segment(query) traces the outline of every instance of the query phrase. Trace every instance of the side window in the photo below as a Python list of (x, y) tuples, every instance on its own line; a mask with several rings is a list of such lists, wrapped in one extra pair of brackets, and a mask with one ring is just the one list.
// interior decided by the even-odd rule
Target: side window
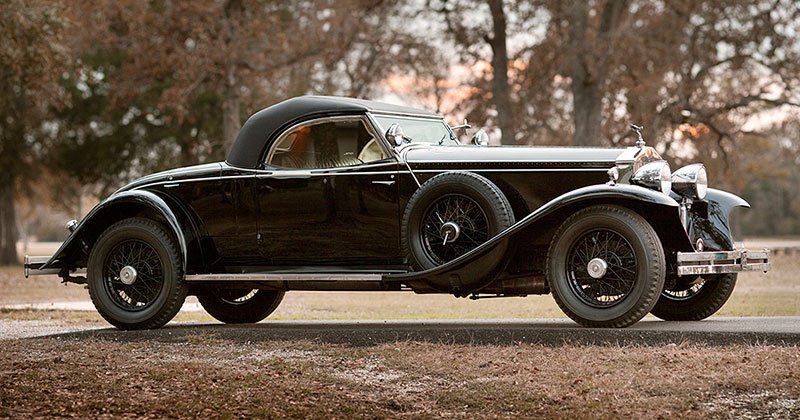
[(322, 122), (299, 127), (294, 129), (277, 142), (267, 163), (272, 166), (303, 169), (318, 169), (358, 165), (386, 158), (386, 154), (378, 142), (367, 129), (361, 119)]

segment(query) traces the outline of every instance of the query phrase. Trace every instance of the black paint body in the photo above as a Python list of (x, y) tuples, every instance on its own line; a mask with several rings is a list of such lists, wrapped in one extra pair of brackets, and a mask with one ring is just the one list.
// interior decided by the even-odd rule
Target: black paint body
[[(272, 167), (264, 162), (272, 144), (289, 128), (308, 119), (378, 113), (423, 118), (442, 118), (425, 111), (346, 98), (304, 97), (286, 101), (257, 113), (246, 122), (226, 161), (177, 169), (144, 177), (122, 188), (91, 211), (45, 267), (60, 267), (66, 276), (71, 268), (85, 267), (91, 247), (103, 230), (118, 220), (139, 215), (162, 221), (174, 231), (185, 257), (185, 274), (261, 272), (359, 272), (382, 273), (385, 283), (404, 284), (420, 292), (443, 291), (428, 287), (434, 277), (463, 278), (476, 275), (491, 276), (494, 280), (542, 275), (547, 248), (559, 223), (579, 209), (594, 204), (611, 204), (631, 208), (644, 216), (657, 230), (669, 258), (679, 251), (690, 251), (695, 240), (702, 237), (713, 249), (730, 249), (732, 242), (727, 220), (730, 208), (747, 204), (731, 194), (714, 192), (694, 207), (687, 230), (680, 224), (676, 200), (645, 188), (625, 184), (607, 185), (607, 170), (617, 165), (625, 149), (589, 148), (560, 148), (410, 145), (382, 160), (359, 165), (324, 169), (294, 170)], [(512, 205), (517, 223), (483, 246), (443, 266), (419, 274), (412, 271), (401, 248), (401, 219), (407, 203), (420, 184), (436, 174), (449, 171), (470, 171), (485, 176), (500, 188)], [(486, 274), (479, 270), (487, 253), (502, 240), (511, 244), (498, 271)], [(393, 147), (380, 135), (385, 150)], [(378, 134), (381, 127), (371, 127)]]

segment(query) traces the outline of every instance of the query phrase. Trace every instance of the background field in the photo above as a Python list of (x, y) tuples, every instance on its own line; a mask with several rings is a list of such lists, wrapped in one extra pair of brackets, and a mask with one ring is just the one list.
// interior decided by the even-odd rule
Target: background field
[[(493, 318), (555, 318), (564, 316), (549, 295), (520, 298), (485, 299), (476, 301), (444, 295), (419, 295), (407, 292), (289, 292), (281, 305), (269, 319), (281, 320), (366, 319)], [(800, 315), (800, 255), (784, 254), (773, 256), (773, 269), (766, 274), (758, 272), (740, 274), (737, 286), (732, 297), (718, 314), (726, 316), (787, 316)], [(0, 268), (0, 305), (3, 309), (5, 318), (24, 318), (49, 316), (45, 314), (32, 314), (26, 308), (45, 310), (49, 307), (61, 311), (77, 306), (62, 304), (66, 302), (88, 301), (88, 293), (83, 286), (71, 284), (62, 285), (56, 276), (23, 278), (18, 267)], [(193, 297), (177, 319), (213, 322), (212, 318), (199, 309)], [(89, 303), (82, 305), (88, 311), (74, 312), (67, 316), (100, 321)]]

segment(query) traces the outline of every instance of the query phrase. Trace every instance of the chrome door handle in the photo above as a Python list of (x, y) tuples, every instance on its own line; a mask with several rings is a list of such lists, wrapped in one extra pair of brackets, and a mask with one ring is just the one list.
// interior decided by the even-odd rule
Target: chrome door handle
[(394, 181), (372, 181), (372, 184), (386, 185), (389, 186), (394, 184), (396, 182)]

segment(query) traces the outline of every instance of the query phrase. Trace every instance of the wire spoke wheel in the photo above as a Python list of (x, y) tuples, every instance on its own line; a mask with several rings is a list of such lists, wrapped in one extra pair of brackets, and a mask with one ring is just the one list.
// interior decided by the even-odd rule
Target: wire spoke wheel
[(87, 283), (91, 299), (101, 316), (113, 325), (121, 329), (142, 329), (159, 328), (171, 320), (180, 309), (188, 292), (188, 286), (183, 282), (182, 255), (173, 235), (167, 228), (149, 219), (135, 217), (121, 220), (107, 228), (94, 243), (89, 257), (87, 269)]
[(652, 309), (664, 288), (666, 272), (666, 260), (664, 250), (656, 232), (642, 216), (626, 208), (608, 205), (596, 205), (579, 210), (564, 221), (556, 232), (548, 251), (547, 278), (555, 300), (564, 313), (580, 324), (589, 327), (627, 327), (637, 322)]
[(151, 245), (144, 241), (136, 239), (129, 239), (115, 245), (107, 255), (103, 267), (103, 280), (106, 291), (113, 303), (123, 309), (130, 311), (140, 311), (150, 306), (158, 297), (164, 287), (162, 263), (158, 253)]
[(657, 317), (669, 321), (696, 321), (704, 319), (718, 312), (731, 296), (738, 276), (734, 273), (728, 274), (704, 275), (693, 279), (687, 280), (665, 288), (661, 293), (659, 300), (650, 313)]
[(426, 256), (438, 264), (442, 264), (452, 260), (468, 252), (485, 242), (489, 239), (489, 223), (487, 215), (476, 201), (465, 195), (455, 193), (445, 195), (435, 201), (426, 209), (420, 229), (420, 237)]
[(218, 295), (219, 299), (224, 302), (233, 305), (238, 305), (243, 304), (249, 301), (254, 298), (259, 291), (258, 289), (247, 290), (245, 289), (223, 289), (218, 291)]
[[(625, 298), (633, 289), (636, 279), (636, 270), (637, 262), (635, 252), (630, 243), (621, 235), (614, 231), (606, 229), (598, 229), (587, 232), (575, 241), (568, 253), (567, 264), (566, 268), (571, 288), (584, 302), (593, 307), (603, 308), (615, 305)], [(597, 268), (592, 264), (598, 264)]]
[(670, 299), (677, 301), (684, 301), (689, 300), (698, 295), (706, 282), (705, 278), (699, 277), (689, 287), (683, 288), (675, 288), (671, 289), (666, 287), (662, 294)]
[(255, 323), (264, 319), (276, 309), (284, 297), (284, 291), (259, 289), (215, 288), (198, 290), (197, 297), (201, 305), (211, 316), (220, 321), (232, 324)]

